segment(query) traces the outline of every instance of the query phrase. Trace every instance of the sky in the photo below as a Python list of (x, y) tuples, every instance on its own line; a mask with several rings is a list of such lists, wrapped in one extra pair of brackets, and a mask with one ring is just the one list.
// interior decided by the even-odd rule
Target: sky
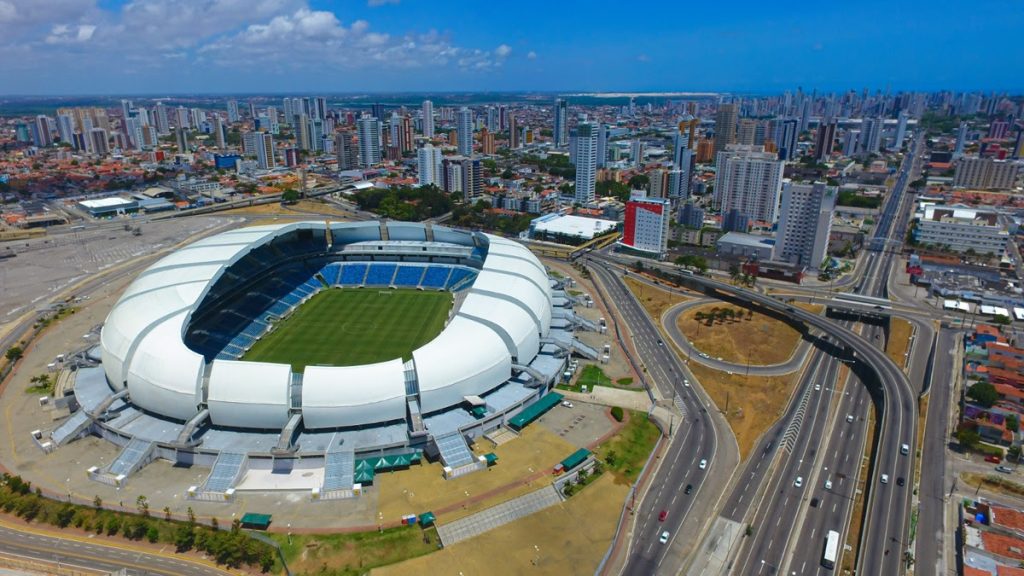
[(1024, 91), (1024, 4), (1019, 0), (844, 2), (689, 1), (463, 0), (0, 0), (0, 95), (193, 94), (510, 91), (578, 92), (601, 91), (703, 91), (771, 93), (797, 88), (839, 91), (848, 89)]

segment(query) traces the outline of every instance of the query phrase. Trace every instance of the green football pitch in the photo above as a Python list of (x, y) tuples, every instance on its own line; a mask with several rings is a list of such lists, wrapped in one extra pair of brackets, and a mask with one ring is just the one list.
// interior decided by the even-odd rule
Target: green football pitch
[(408, 361), (412, 352), (438, 335), (443, 328), (452, 304), (452, 294), (448, 292), (364, 289), (326, 289), (315, 295), (288, 317), (280, 321), (275, 329), (253, 345), (243, 358), (247, 361), (290, 363), (296, 372), (308, 365), (352, 366), (385, 361), (400, 357)]

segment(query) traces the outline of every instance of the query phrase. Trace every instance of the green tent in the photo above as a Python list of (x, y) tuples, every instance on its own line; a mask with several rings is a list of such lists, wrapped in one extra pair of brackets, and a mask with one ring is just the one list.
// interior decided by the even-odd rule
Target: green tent
[(419, 515), (419, 522), (421, 526), (426, 527), (432, 525), (436, 520), (435, 515), (431, 512), (426, 512)]
[(372, 484), (375, 475), (373, 470), (371, 469), (369, 470), (359, 470), (355, 472), (354, 477), (354, 482), (362, 484)]
[(266, 530), (269, 526), (272, 517), (270, 514), (250, 513), (245, 513), (240, 522), (242, 527), (251, 529)]
[(488, 466), (491, 466), (497, 463), (498, 457), (494, 452), (485, 454), (485, 458)]

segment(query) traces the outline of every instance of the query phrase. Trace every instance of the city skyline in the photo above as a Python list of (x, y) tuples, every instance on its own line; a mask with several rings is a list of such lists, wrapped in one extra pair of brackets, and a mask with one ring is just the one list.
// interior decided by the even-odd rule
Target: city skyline
[[(47, 6), (22, 0), (0, 0), (0, 44), (8, 56), (0, 63), (5, 95), (149, 94), (302, 92), (353, 93), (367, 92), (666, 91), (688, 89), (722, 92), (768, 92), (796, 86), (825, 91), (864, 87), (886, 90), (1019, 90), (1019, 73), (1011, 63), (1024, 61), (1024, 47), (992, 31), (1014, 29), (1024, 22), (1024, 11), (1005, 10), (1005, 4), (985, 1), (967, 13), (948, 2), (891, 6), (867, 1), (854, 6), (819, 6), (810, 14), (801, 7), (742, 3), (726, 13), (713, 6), (661, 6), (631, 13), (609, 3), (588, 4), (586, 8), (523, 3), (485, 14), (469, 3), (455, 2), (441, 6), (412, 1), (263, 0), (253, 3), (231, 0), (173, 3), (157, 0), (71, 0)], [(984, 34), (991, 59), (957, 48), (952, 40)], [(893, 26), (859, 25), (883, 19)]]

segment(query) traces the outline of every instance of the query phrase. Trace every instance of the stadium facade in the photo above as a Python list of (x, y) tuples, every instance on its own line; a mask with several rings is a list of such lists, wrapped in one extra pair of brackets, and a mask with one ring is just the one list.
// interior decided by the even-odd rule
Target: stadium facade
[[(153, 458), (212, 466), (209, 491), (226, 491), (248, 467), (325, 466), (324, 490), (348, 490), (354, 482), (351, 468), (368, 458), (418, 458), (421, 453), (440, 458), (448, 475), (479, 468), (480, 462), (470, 452), (466, 441), (508, 425), (512, 418), (543, 399), (565, 369), (568, 355), (573, 352), (596, 358), (597, 352), (574, 338), (574, 330), (589, 324), (572, 313), (572, 300), (528, 249), (502, 237), (418, 223), (381, 222), (338, 223), (313, 221), (236, 229), (197, 241), (166, 256), (141, 273), (116, 302), (102, 329), (99, 349), (92, 354), (102, 365), (78, 369), (74, 395), (81, 409), (50, 434), (49, 446), (55, 447), (92, 432), (125, 447), (110, 467), (89, 469), (91, 477), (117, 484)], [(359, 366), (310, 366), (294, 372), (290, 364), (243, 361), (246, 350), (316, 293), (338, 287), (375, 289), (406, 288), (452, 292), (454, 304), (443, 331), (404, 360), (400, 358)], [(232, 481), (214, 482), (218, 473)]]

